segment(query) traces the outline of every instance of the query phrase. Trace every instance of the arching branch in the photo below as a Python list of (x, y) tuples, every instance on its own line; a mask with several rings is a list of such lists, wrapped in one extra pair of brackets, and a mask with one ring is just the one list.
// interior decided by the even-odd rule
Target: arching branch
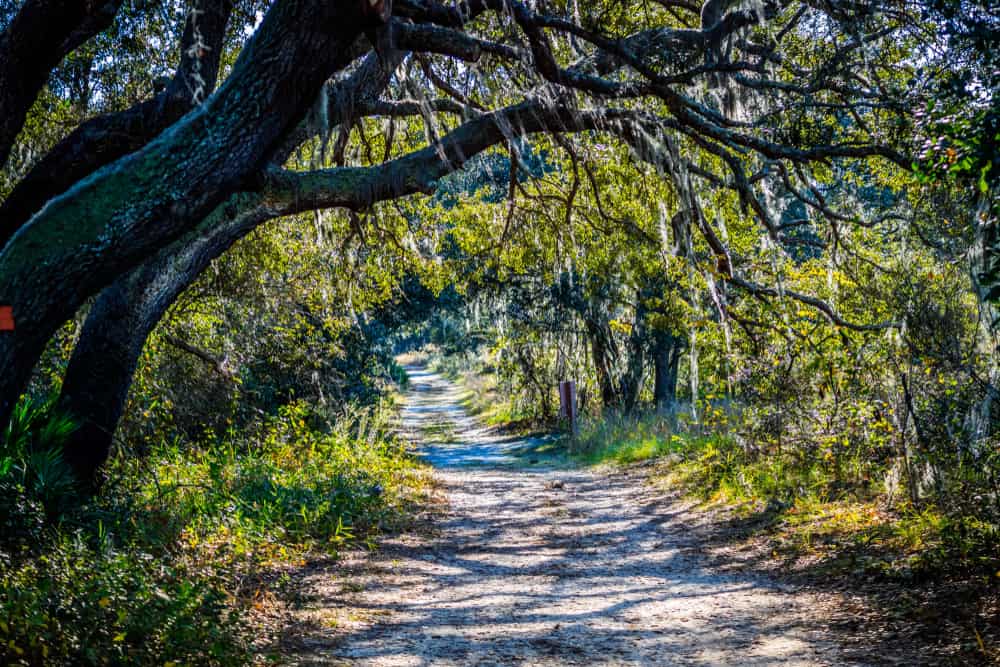
[(92, 37), (110, 26), (121, 4), (121, 0), (27, 0), (0, 36), (0, 168), (5, 164), (14, 141), (24, 124), (27, 113), (45, 84), (51, 72), (67, 55)]
[[(188, 12), (181, 42), (181, 59), (174, 76), (164, 89), (151, 99), (139, 103), (123, 111), (99, 116), (81, 124), (47, 153), (16, 186), (0, 207), (0, 248), (4, 245), (23, 224), (48, 201), (100, 167), (140, 148), (186, 113), (215, 89), (226, 26), (232, 7), (231, 0), (197, 0)], [(195, 44), (196, 36), (200, 36), (200, 44)]]
[(266, 163), (283, 138), (299, 123), (331, 74), (347, 65), (352, 45), (359, 35), (384, 21), (387, 5), (360, 0), (332, 5), (322, 0), (279, 0), (268, 12), (262, 24), (242, 52), (226, 82), (214, 95), (145, 147), (100, 170), (48, 204), (0, 251), (0, 303), (11, 304), (18, 327), (0, 336), (0, 423), (7, 418), (47, 340), (75, 312), (84, 300), (199, 223), (205, 216)]

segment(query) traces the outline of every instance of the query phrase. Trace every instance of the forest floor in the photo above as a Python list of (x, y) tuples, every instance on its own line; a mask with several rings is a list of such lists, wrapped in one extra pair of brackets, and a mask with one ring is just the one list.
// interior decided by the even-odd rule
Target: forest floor
[(717, 551), (707, 548), (722, 526), (688, 502), (647, 483), (642, 469), (579, 469), (551, 457), (524, 455), (545, 449), (544, 441), (504, 437), (486, 429), (460, 407), (461, 390), (438, 374), (410, 367), (411, 386), (402, 415), (402, 430), (434, 470), (441, 502), (425, 516), (428, 528), (383, 539), (377, 551), (348, 553), (335, 562), (314, 564), (302, 576), (293, 633), (285, 639), (290, 664), (409, 666), (416, 665), (806, 665), (915, 664), (919, 660), (849, 629), (858, 627), (857, 604), (843, 593), (814, 590), (743, 567), (726, 567)]

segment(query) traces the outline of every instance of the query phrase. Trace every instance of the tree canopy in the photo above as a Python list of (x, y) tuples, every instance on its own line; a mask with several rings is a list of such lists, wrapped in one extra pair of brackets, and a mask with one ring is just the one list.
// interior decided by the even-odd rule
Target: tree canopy
[[(32, 0), (3, 9), (0, 55), (4, 96), (0, 156), (6, 157), (0, 261), (0, 302), (11, 306), (16, 327), (0, 335), (1, 416), (5, 419), (59, 328), (90, 304), (62, 384), (62, 404), (87, 425), (67, 455), (86, 477), (103, 461), (146, 339), (174, 302), (235, 242), (270, 220), (337, 208), (329, 233), (391, 257), (387, 286), (415, 273), (428, 285), (517, 285), (527, 309), (575, 313), (589, 333), (604, 401), (633, 404), (640, 388), (642, 331), (656, 332), (675, 369), (680, 349), (694, 349), (695, 331), (679, 323), (708, 313), (728, 334), (733, 323), (748, 330), (824, 325), (840, 334), (903, 328), (893, 297), (872, 299), (871, 284), (905, 272), (910, 259), (892, 255), (915, 234), (932, 249), (957, 255), (974, 245), (982, 230), (927, 228), (913, 165), (947, 163), (956, 148), (922, 149), (919, 134), (941, 119), (947, 91), (973, 90), (981, 105), (997, 82), (975, 54), (982, 53), (993, 24), (929, 2), (731, 1), (560, 2), (472, 1), (451, 6), (418, 0), (361, 3), (278, 0), (270, 5), (212, 0), (184, 3), (55, 3)], [(986, 185), (994, 172), (964, 153), (955, 160)], [(618, 340), (621, 307), (633, 314), (629, 344)]]

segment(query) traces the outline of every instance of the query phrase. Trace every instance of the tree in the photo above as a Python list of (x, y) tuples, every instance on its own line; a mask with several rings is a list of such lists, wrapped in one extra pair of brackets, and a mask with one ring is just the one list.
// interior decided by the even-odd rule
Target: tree
[(194, 4), (186, 14), (180, 44), (181, 57), (174, 76), (150, 99), (142, 101), (122, 111), (103, 114), (82, 123), (54, 146), (17, 184), (0, 206), (0, 244), (6, 243), (21, 226), (49, 200), (65, 191), (76, 182), (99, 168), (140, 148), (211, 94), (215, 87), (223, 51), (223, 43), (233, 4), (228, 0), (205, 0)]
[(326, 3), (288, 1), (274, 5), (241, 54), (225, 84), (207, 100), (137, 152), (110, 163), (51, 201), (11, 238), (0, 255), (0, 301), (11, 304), (18, 326), (0, 339), (0, 419), (5, 420), (49, 337), (89, 296), (203, 219), (224, 197), (257, 172), (281, 140), (298, 124), (330, 73), (348, 64), (352, 45), (362, 32), (384, 19), (382, 4), (327, 7)]
[[(4, 223), (11, 238), (0, 254), (0, 301), (13, 307), (17, 328), (0, 336), (0, 419), (5, 419), (50, 336), (90, 297), (107, 288), (96, 303), (65, 385), (65, 403), (93, 416), (97, 428), (83, 431), (98, 445), (75, 456), (85, 477), (103, 460), (121, 399), (92, 401), (87, 378), (107, 379), (107, 396), (123, 396), (143, 339), (178, 292), (240, 235), (277, 216), (338, 205), (364, 211), (381, 201), (433, 190), (442, 176), (460, 169), (475, 154), (534, 133), (598, 133), (629, 145), (640, 161), (673, 169), (673, 183), (723, 280), (766, 298), (780, 292), (736, 276), (725, 244), (697, 204), (701, 187), (731, 192), (772, 238), (781, 234), (761, 188), (777, 178), (811, 184), (809, 168), (876, 157), (907, 167), (910, 160), (894, 146), (906, 132), (904, 91), (880, 84), (887, 63), (898, 64), (900, 49), (918, 45), (913, 16), (894, 3), (810, 4), (788, 1), (719, 10), (717, 20), (703, 22), (699, 6), (650, 4), (643, 13), (615, 3), (588, 6), (579, 17), (562, 4), (537, 10), (517, 1), (475, 0), (454, 8), (420, 0), (403, 0), (391, 8), (384, 3), (278, 0), (256, 29), (220, 88), (177, 119), (189, 102), (173, 105), (190, 64), (182, 60), (173, 81), (154, 100), (93, 120), (59, 144), (39, 164), (77, 165), (73, 154), (86, 157), (77, 169), (64, 171), (78, 182), (38, 182), (30, 173), (4, 204)], [(339, 128), (333, 154), (340, 163), (352, 135), (369, 142), (364, 122), (370, 118), (407, 119), (408, 137), (387, 136), (381, 160), (368, 145), (360, 165), (302, 170), (281, 165), (305, 141), (314, 166), (322, 166), (332, 126)], [(389, 84), (370, 59), (342, 82), (323, 83), (371, 47), (357, 40), (364, 32), (388, 61), (407, 51), (406, 75)], [(787, 292), (839, 324), (849, 324), (827, 302)], [(204, 0), (213, 18), (209, 38), (225, 26), (228, 4)], [(352, 81), (353, 94), (329, 96), (334, 87)], [(124, 128), (128, 140), (111, 143), (111, 128)], [(98, 342), (98, 331), (117, 332), (117, 341)], [(104, 353), (117, 361), (95, 374)], [(404, 100), (379, 97), (385, 87)], [(214, 71), (218, 62), (197, 60)], [(823, 203), (809, 200), (823, 216)]]
[(89, 39), (110, 25), (121, 4), (120, 0), (92, 1), (68, 0), (30, 0), (23, 4), (0, 35), (0, 164), (4, 163), (32, 105), (45, 84), (51, 71), (63, 58)]

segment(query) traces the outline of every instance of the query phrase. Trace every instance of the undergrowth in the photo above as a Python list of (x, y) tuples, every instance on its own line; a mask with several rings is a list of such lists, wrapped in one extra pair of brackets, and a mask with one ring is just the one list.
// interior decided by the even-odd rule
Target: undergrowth
[(302, 402), (287, 405), (252, 433), (231, 433), (194, 444), (159, 443), (143, 457), (119, 456), (109, 467), (108, 481), (94, 498), (79, 496), (61, 457), (61, 446), (73, 427), (41, 403), (20, 404), (0, 449), (0, 661), (4, 664), (246, 664), (265, 643), (247, 613), (262, 593), (271, 567), (301, 562), (312, 553), (330, 554), (349, 543), (369, 543), (380, 531), (400, 526), (421, 483), (413, 464), (389, 432), (388, 409), (358, 410), (329, 425)]

